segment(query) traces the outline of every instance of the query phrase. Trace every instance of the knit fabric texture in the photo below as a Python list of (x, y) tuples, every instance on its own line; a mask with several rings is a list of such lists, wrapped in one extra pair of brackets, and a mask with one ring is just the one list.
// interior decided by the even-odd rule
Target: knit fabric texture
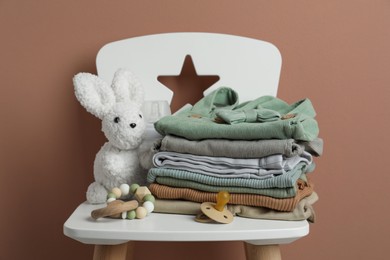
[[(319, 199), (317, 194), (314, 192), (310, 195), (302, 199), (296, 206), (293, 211), (287, 212), (278, 211), (264, 207), (259, 207), (227, 204), (227, 209), (235, 216), (237, 216), (255, 219), (281, 220), (286, 221), (292, 221), (307, 220), (313, 223), (316, 221), (316, 215), (313, 206)], [(196, 215), (201, 212), (200, 207), (201, 203), (189, 201), (181, 200), (160, 199), (156, 199), (155, 204), (154, 212), (161, 213), (183, 214), (190, 215)]]
[[(295, 208), (299, 201), (308, 196), (313, 192), (313, 185), (309, 182), (308, 184), (302, 180), (298, 180), (297, 183), (298, 190), (296, 196), (289, 198), (280, 199), (262, 195), (235, 193), (230, 194), (229, 204), (266, 207), (272, 209), (280, 211), (291, 211)], [(170, 186), (161, 185), (153, 183), (149, 187), (152, 194), (161, 199), (182, 199), (197, 202), (216, 202), (217, 193), (208, 192), (204, 192), (192, 189), (186, 188), (168, 187)]]
[[(183, 109), (176, 114), (164, 117), (155, 123), (155, 127), (158, 132), (163, 135), (170, 134), (186, 138), (190, 140), (198, 140), (214, 138), (220, 138), (237, 140), (282, 139), (287, 139), (291, 138), (296, 140), (307, 141), (313, 140), (318, 136), (319, 130), (317, 122), (315, 119), (316, 113), (309, 99), (301, 100), (291, 105), (275, 97), (269, 96), (264, 96), (257, 99), (239, 104), (238, 99), (238, 94), (232, 89), (225, 87), (221, 87), (203, 98), (199, 101), (191, 108)], [(259, 106), (265, 109), (272, 110), (282, 115), (281, 119), (272, 121), (262, 122), (245, 122), (233, 124), (228, 124), (218, 119), (217, 112), (231, 110), (235, 112), (240, 111), (250, 111), (259, 107)]]
[(290, 157), (302, 154), (304, 150), (315, 156), (321, 156), (323, 148), (323, 143), (322, 139), (318, 138), (308, 142), (297, 142), (293, 139), (281, 139), (259, 140), (254, 140), (250, 141), (246, 140), (210, 139), (194, 141), (171, 135), (166, 135), (163, 139), (156, 141), (155, 146), (158, 151), (169, 151), (174, 152), (208, 156), (219, 156), (235, 158), (258, 158), (276, 154), (282, 154), (283, 156)]
[(280, 188), (293, 187), (298, 179), (305, 171), (308, 166), (307, 164), (300, 162), (295, 168), (290, 171), (288, 171), (281, 175), (275, 177), (262, 180), (246, 178), (234, 178), (214, 177), (196, 173), (194, 172), (164, 168), (153, 168), (149, 170), (147, 177), (148, 182), (151, 183), (155, 181), (157, 177), (168, 177), (183, 180), (188, 180), (200, 183), (216, 186), (221, 186), (244, 187), (255, 188), (259, 189), (264, 188)]

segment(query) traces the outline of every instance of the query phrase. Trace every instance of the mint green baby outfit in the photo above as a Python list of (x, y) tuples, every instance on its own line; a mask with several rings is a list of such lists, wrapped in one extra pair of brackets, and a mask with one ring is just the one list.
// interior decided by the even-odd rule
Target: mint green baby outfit
[(282, 174), (271, 178), (262, 180), (249, 178), (229, 178), (208, 176), (194, 172), (160, 167), (150, 169), (147, 175), (147, 179), (149, 183), (157, 182), (157, 183), (173, 187), (190, 188), (210, 192), (218, 192), (222, 190), (225, 190), (232, 193), (245, 193), (266, 195), (268, 196), (280, 198), (291, 197), (296, 195), (296, 183), (299, 178), (305, 178), (305, 173), (308, 173), (314, 170), (315, 164), (308, 165), (305, 163), (300, 163), (293, 169)]
[(288, 139), (290, 138), (301, 141), (311, 141), (318, 137), (319, 130), (318, 125), (315, 119), (316, 113), (309, 99), (304, 99), (290, 105), (283, 101), (275, 97), (269, 96), (265, 96), (240, 104), (238, 95), (233, 89), (226, 87), (221, 87), (203, 98), (190, 108), (184, 109), (176, 114), (164, 117), (155, 123), (155, 128), (160, 134), (165, 135), (169, 134), (179, 136), (191, 140), (198, 140), (214, 138), (240, 140), (281, 139)]

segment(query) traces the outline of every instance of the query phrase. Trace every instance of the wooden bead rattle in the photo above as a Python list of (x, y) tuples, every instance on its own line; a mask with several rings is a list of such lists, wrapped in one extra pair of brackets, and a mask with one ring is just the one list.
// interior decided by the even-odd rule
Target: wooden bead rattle
[(198, 215), (195, 219), (196, 221), (204, 223), (208, 223), (214, 221), (220, 223), (227, 224), (232, 222), (233, 221), (233, 217), (232, 213), (225, 208), (225, 207), (228, 202), (230, 198), (230, 194), (226, 191), (222, 191), (217, 194), (217, 202), (216, 204), (211, 202), (205, 202), (201, 204), (201, 210), (203, 214)]
[[(117, 187), (113, 188), (107, 197), (107, 206), (103, 208), (97, 209), (91, 212), (91, 217), (95, 220), (99, 218), (106, 217), (128, 219), (132, 219), (136, 218), (141, 219), (145, 217), (151, 213), (154, 209), (154, 205), (155, 199), (147, 187), (143, 186), (139, 186), (138, 184), (133, 184), (130, 186), (127, 184), (122, 184), (119, 188)], [(117, 200), (123, 196), (127, 196), (130, 192), (134, 194), (136, 200), (127, 201)], [(140, 206), (138, 205), (143, 204)]]

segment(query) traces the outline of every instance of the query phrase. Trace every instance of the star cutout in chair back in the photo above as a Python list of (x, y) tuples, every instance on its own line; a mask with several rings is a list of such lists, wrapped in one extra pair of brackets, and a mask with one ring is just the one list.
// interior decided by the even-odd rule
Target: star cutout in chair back
[(203, 92), (219, 80), (221, 78), (217, 75), (198, 75), (194, 64), (192, 59), (190, 55), (187, 55), (184, 60), (183, 66), (181, 71), (178, 76), (166, 75), (161, 75), (157, 78), (159, 82), (163, 84), (167, 87), (174, 92), (173, 98), (171, 104), (171, 111), (174, 112), (176, 111), (186, 104), (194, 104), (203, 97)]

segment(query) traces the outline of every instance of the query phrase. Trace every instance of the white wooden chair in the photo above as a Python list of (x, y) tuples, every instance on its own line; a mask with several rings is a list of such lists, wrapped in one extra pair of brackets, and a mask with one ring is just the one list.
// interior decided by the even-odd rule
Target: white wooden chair
[[(137, 76), (145, 87), (146, 101), (164, 100), (170, 103), (174, 93), (159, 82), (156, 78), (161, 75), (179, 75), (186, 55), (191, 55), (198, 75), (218, 75), (221, 79), (204, 92), (204, 96), (219, 86), (231, 86), (239, 93), (240, 103), (264, 95), (271, 95), (276, 96), (281, 68), (281, 56), (277, 48), (268, 42), (237, 36), (209, 33), (166, 33), (132, 38), (107, 44), (99, 52), (97, 58), (97, 68), (99, 76), (110, 83), (117, 68), (128, 68)], [(112, 219), (93, 220), (90, 216), (91, 211), (102, 206), (89, 204), (84, 201), (74, 212), (64, 224), (64, 234), (85, 244), (96, 244), (94, 259), (127, 259), (132, 259), (130, 241), (243, 241), (245, 246), (247, 259), (281, 259), (279, 245), (292, 242), (310, 233), (308, 221), (279, 221), (251, 219), (236, 217), (232, 223), (225, 225), (218, 225), (202, 224), (194, 221), (194, 216), (187, 215), (165, 214), (153, 213), (146, 218), (139, 221), (135, 221)]]

